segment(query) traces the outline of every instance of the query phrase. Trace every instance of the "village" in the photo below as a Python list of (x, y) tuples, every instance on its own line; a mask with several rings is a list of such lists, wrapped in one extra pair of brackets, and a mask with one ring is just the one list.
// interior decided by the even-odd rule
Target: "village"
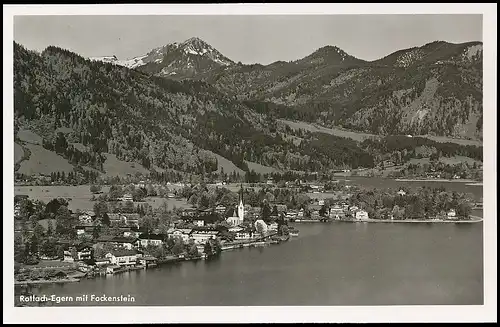
[[(46, 204), (37, 200), (33, 201), (27, 196), (15, 195), (15, 242), (16, 267), (15, 276), (17, 285), (57, 282), (73, 282), (82, 279), (134, 270), (151, 268), (187, 260), (209, 260), (228, 250), (245, 247), (260, 247), (279, 244), (299, 235), (298, 223), (359, 222), (410, 221), (422, 216), (414, 206), (405, 203), (417, 200), (420, 196), (403, 189), (379, 194), (337, 181), (322, 183), (300, 182), (279, 184), (269, 178), (265, 183), (240, 185), (237, 192), (230, 191), (226, 182), (220, 182), (209, 185), (197, 184), (161, 185), (142, 180), (126, 186), (111, 186), (107, 194), (101, 194), (100, 187), (90, 186), (91, 191), (96, 194), (94, 210), (70, 212), (65, 199), (54, 199)], [(468, 210), (456, 194), (446, 197), (443, 190), (424, 190), (427, 196), (441, 196), (440, 217), (425, 215), (428, 221), (455, 221), (468, 219)], [(169, 192), (161, 192), (164, 198), (185, 198), (190, 207), (170, 209), (164, 206), (154, 209), (134, 204), (145, 196), (158, 193), (165, 186)]]

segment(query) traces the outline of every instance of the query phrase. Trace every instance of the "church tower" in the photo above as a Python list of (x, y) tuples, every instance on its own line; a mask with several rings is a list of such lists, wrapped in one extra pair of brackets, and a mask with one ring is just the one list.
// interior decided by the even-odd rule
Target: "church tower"
[(243, 195), (243, 191), (242, 184), (240, 190), (239, 194), (239, 198), (238, 213), (238, 217), (242, 222), (244, 219), (244, 212)]

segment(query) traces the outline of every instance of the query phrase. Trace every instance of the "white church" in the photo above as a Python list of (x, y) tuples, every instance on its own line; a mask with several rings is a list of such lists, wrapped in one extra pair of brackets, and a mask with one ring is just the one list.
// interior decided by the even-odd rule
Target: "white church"
[(226, 219), (226, 223), (227, 222), (232, 226), (238, 226), (242, 224), (244, 220), (245, 211), (243, 201), (243, 190), (241, 187), (239, 194), (239, 204), (235, 210), (234, 211), (233, 216)]

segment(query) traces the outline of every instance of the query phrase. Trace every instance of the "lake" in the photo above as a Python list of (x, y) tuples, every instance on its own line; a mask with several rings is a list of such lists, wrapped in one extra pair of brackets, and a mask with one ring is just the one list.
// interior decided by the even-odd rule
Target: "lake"
[[(36, 295), (78, 296), (84, 294), (115, 296), (134, 296), (135, 302), (111, 303), (107, 305), (190, 306), (323, 305), (483, 305), (483, 223), (461, 224), (392, 224), (333, 222), (324, 224), (294, 224), (300, 231), (300, 236), (285, 243), (264, 248), (248, 248), (225, 252), (218, 258), (210, 261), (188, 262), (94, 279), (85, 279), (77, 283), (41, 286), (31, 289)], [(441, 183), (448, 189), (471, 193), (478, 198), (482, 197), (482, 186), (467, 186), (462, 183)], [(58, 305), (106, 305), (103, 302), (67, 302)], [(418, 187), (419, 182), (394, 182), (401, 186)], [(377, 179), (372, 179), (372, 186), (378, 186)], [(424, 185), (440, 184), (428, 182)]]
[[(89, 294), (113, 296), (134, 296), (136, 301), (124, 303), (108, 303), (108, 305), (231, 306), (274, 305), (435, 305), (483, 304), (483, 276), (482, 223), (466, 224), (380, 224), (336, 222), (328, 224), (297, 224), (301, 236), (285, 243), (264, 248), (248, 248), (225, 252), (218, 258), (210, 261), (188, 262), (118, 275), (83, 280), (78, 283), (42, 286), (33, 290), (35, 294), (70, 296)], [(67, 302), (59, 305), (105, 305), (97, 302)]]

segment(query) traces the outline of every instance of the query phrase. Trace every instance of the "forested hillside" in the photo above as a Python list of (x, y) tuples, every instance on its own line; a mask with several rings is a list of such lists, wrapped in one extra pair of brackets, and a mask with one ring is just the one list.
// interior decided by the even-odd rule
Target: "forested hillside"
[(324, 126), (340, 126), (354, 130), (384, 135), (399, 134), (425, 134), (482, 140), (482, 42), (455, 44), (444, 42), (433, 42), (423, 46), (399, 51), (379, 60), (368, 62), (352, 57), (336, 47), (327, 46), (300, 60), (289, 62), (277, 62), (270, 65), (234, 65), (214, 70), (208, 75), (199, 76), (224, 92), (245, 101), (254, 108), (262, 108), (264, 103), (282, 118), (300, 120), (319, 123)]
[[(39, 54), (14, 44), (14, 71), (15, 129), (29, 130), (42, 137), (44, 147), (61, 155), (77, 167), (86, 166), (102, 172), (106, 158), (105, 154), (112, 154), (123, 161), (136, 161), (148, 169), (155, 167), (167, 170), (201, 175), (217, 170), (217, 159), (210, 152), (218, 154), (230, 160), (240, 168), (247, 170), (245, 160), (277, 168), (301, 170), (333, 169), (339, 166), (358, 166), (360, 153), (365, 157), (371, 157), (354, 143), (346, 144), (340, 139), (331, 142), (318, 135), (310, 135), (298, 145), (281, 132), (276, 129), (276, 120), (269, 114), (256, 112), (244, 104), (203, 81), (176, 81), (154, 76), (114, 64), (88, 60), (76, 54), (57, 47), (49, 47)], [(351, 150), (339, 157), (337, 152), (347, 147)], [(323, 146), (336, 151), (320, 151)], [(362, 163), (371, 166), (372, 160), (368, 159)]]

